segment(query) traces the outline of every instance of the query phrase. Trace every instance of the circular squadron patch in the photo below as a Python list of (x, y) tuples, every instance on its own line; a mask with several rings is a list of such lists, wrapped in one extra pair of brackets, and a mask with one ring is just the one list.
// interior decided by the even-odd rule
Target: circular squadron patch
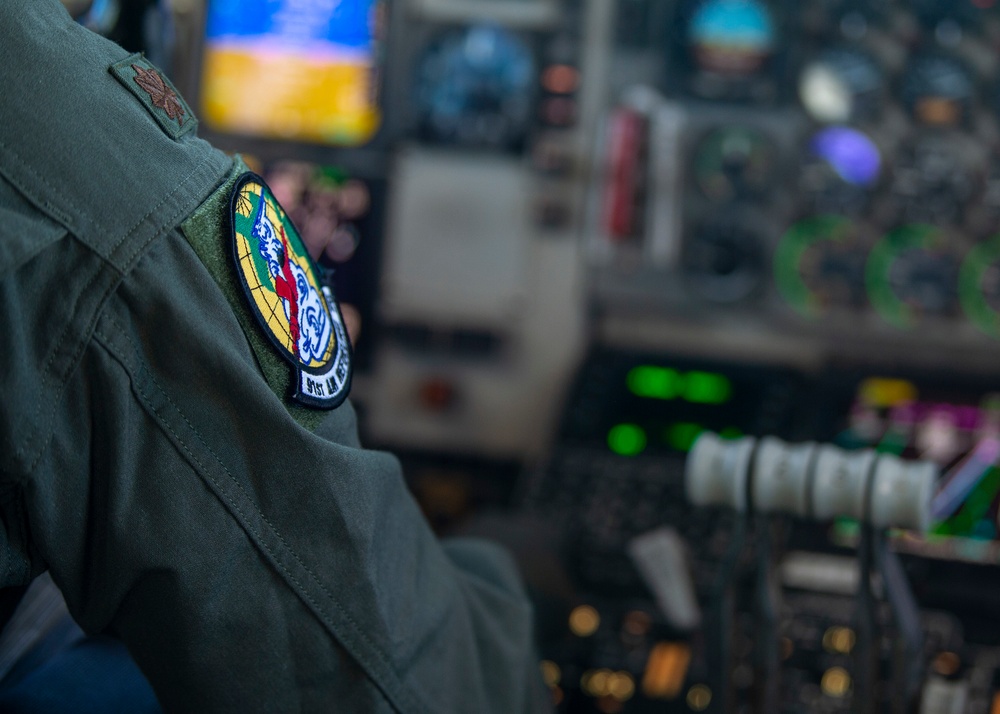
[(351, 360), (349, 342), (342, 318), (331, 291), (320, 281), (318, 271), (292, 223), (261, 177), (249, 172), (240, 177), (232, 190), (231, 205), (233, 246), (236, 269), (252, 309), (268, 337), (282, 356), (292, 364), (296, 374), (294, 400), (308, 406), (329, 409), (339, 406), (347, 396), (351, 379)]

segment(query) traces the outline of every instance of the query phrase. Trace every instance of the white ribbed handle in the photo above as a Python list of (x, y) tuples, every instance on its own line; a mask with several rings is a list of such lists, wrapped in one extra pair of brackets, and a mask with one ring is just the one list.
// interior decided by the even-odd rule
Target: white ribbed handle
[(739, 511), (745, 511), (747, 507), (747, 481), (749, 477), (750, 463), (756, 439), (749, 437), (736, 440), (725, 440), (711, 432), (704, 432), (698, 437), (686, 461), (685, 483), (688, 500), (697, 506), (727, 506)]
[(765, 513), (787, 513), (805, 518), (809, 516), (810, 506), (808, 499), (808, 480), (817, 446), (813, 443), (792, 445), (773, 437), (765, 437), (760, 440), (754, 460), (752, 486), (754, 510)]
[(882, 528), (896, 527), (926, 532), (930, 525), (931, 500), (938, 473), (937, 466), (928, 462), (905, 462), (894, 455), (878, 454), (871, 450), (849, 451), (830, 445), (790, 444), (773, 437), (725, 440), (710, 431), (699, 437), (687, 459), (685, 481), (688, 500), (698, 506), (726, 506), (742, 512), (748, 511), (748, 492), (751, 496), (753, 510), (762, 513), (782, 513), (824, 521), (839, 517), (849, 517)]

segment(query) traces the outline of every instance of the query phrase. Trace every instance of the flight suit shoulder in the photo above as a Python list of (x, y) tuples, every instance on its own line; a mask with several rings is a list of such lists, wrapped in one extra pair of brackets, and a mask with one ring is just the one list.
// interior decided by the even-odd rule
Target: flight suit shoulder
[(0, 178), (0, 235), (4, 236), (0, 242), (0, 280), (5, 275), (12, 272), (43, 250), (66, 235), (65, 228), (47, 217), (32, 206), (4, 180)]

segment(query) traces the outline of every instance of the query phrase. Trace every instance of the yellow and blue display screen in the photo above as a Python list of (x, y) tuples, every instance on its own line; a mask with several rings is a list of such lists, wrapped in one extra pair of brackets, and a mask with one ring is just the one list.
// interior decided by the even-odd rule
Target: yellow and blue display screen
[(377, 89), (378, 27), (381, 21), (379, 0), (213, 0), (208, 7), (201, 88), (201, 117), (215, 131), (259, 137), (346, 146), (362, 145), (371, 139), (380, 122)]

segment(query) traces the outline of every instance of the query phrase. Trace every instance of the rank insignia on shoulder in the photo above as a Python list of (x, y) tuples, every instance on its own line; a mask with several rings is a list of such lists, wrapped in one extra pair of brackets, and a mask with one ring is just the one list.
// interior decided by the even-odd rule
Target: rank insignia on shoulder
[(236, 270), (252, 311), (272, 344), (293, 367), (296, 375), (293, 399), (300, 404), (325, 409), (335, 408), (343, 402), (349, 392), (352, 371), (350, 347), (342, 316), (330, 290), (322, 284), (318, 271), (293, 224), (261, 177), (247, 172), (238, 179), (232, 190), (230, 205), (233, 247)]
[(176, 139), (196, 128), (197, 122), (186, 103), (167, 78), (138, 52), (112, 65), (109, 69), (112, 75), (139, 100), (166, 133)]

